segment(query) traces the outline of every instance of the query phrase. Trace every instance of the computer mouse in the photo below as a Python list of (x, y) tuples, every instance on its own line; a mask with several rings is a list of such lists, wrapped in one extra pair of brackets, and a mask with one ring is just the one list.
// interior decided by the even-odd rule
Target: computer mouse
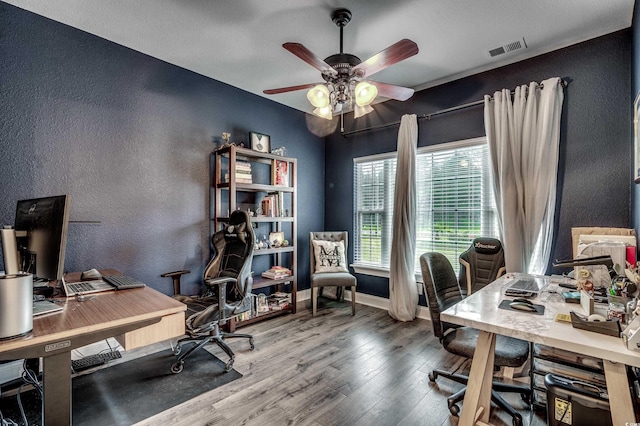
[(98, 270), (94, 269), (90, 269), (81, 273), (81, 279), (82, 281), (89, 280), (97, 280), (102, 278), (102, 276)]
[(530, 312), (535, 312), (536, 308), (532, 303), (527, 301), (527, 302), (514, 301), (509, 304), (509, 305), (512, 309)]

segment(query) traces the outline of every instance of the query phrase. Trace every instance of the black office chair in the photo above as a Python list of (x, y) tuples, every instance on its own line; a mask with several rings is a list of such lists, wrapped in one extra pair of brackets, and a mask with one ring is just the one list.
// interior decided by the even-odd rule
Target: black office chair
[[(218, 231), (212, 236), (214, 255), (203, 272), (203, 287), (200, 295), (194, 296), (180, 295), (180, 277), (190, 271), (176, 271), (161, 275), (173, 279), (175, 298), (187, 305), (186, 336), (178, 341), (174, 352), (178, 357), (171, 367), (172, 373), (180, 373), (183, 369), (185, 359), (193, 352), (210, 343), (216, 343), (229, 357), (225, 370), (229, 371), (232, 367), (235, 359), (234, 351), (223, 341), (229, 338), (248, 338), (251, 350), (255, 349), (252, 335), (247, 334), (229, 333), (220, 330), (220, 326), (226, 324), (229, 319), (237, 316), (251, 309), (251, 292), (253, 279), (251, 273), (251, 268), (255, 238), (248, 214), (240, 210), (232, 212), (228, 225), (222, 230)], [(182, 346), (187, 343), (195, 344), (182, 353)]]
[[(434, 252), (421, 255), (420, 262), (434, 334), (448, 352), (470, 359), (473, 357), (478, 337), (478, 330), (440, 321), (440, 312), (461, 301), (462, 297), (455, 273), (449, 261), (443, 254)], [(529, 344), (524, 341), (501, 335), (496, 335), (496, 341), (494, 362), (496, 367), (520, 367), (526, 362), (529, 356)], [(509, 413), (513, 418), (513, 426), (522, 426), (522, 416), (501, 397), (497, 392), (512, 392), (519, 393), (526, 402), (530, 401), (531, 386), (493, 382), (491, 399), (494, 403)], [(461, 384), (467, 384), (468, 376), (436, 369), (429, 374), (430, 381), (435, 382), (438, 376), (442, 376)], [(464, 399), (466, 387), (452, 395), (447, 400), (448, 406), (451, 413), (457, 417), (460, 410), (456, 404)]]
[(460, 290), (465, 297), (489, 284), (506, 272), (503, 247), (499, 239), (484, 237), (474, 238), (470, 247), (459, 256), (460, 268), (459, 278)]

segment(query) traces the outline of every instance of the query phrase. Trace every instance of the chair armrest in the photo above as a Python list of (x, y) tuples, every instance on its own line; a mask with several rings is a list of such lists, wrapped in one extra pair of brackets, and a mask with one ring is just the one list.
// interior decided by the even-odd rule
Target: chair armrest
[(218, 298), (219, 320), (219, 324), (222, 325), (226, 324), (227, 320), (225, 313), (227, 292), (226, 289), (227, 284), (237, 282), (237, 279), (232, 277), (219, 277), (215, 278), (212, 278), (205, 280), (205, 284), (210, 287), (213, 286), (218, 286), (218, 290), (217, 292)]
[(181, 276), (187, 274), (191, 272), (190, 270), (177, 270), (179, 271), (174, 271), (162, 274), (161, 273), (161, 277), (167, 277), (172, 278), (174, 295), (180, 294), (181, 281), (180, 283)]

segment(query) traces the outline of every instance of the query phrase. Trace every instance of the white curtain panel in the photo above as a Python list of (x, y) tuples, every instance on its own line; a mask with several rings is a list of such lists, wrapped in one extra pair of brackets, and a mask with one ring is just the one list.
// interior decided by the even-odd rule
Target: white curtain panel
[(517, 87), (512, 99), (509, 89), (496, 92), (492, 97), (485, 95), (485, 128), (489, 146), (494, 178), (494, 189), (499, 218), (501, 238), (504, 246), (507, 272), (527, 272), (537, 274), (545, 273), (550, 258), (554, 227), (559, 145), (560, 121), (563, 99), (563, 92), (559, 77), (542, 81), (542, 89), (534, 81), (528, 86)]
[(392, 318), (402, 321), (411, 321), (415, 319), (418, 303), (418, 295), (414, 269), (415, 263), (416, 239), (416, 180), (417, 116), (415, 114), (402, 116), (398, 137), (393, 220), (393, 234), (390, 261), (390, 289), (389, 314)]

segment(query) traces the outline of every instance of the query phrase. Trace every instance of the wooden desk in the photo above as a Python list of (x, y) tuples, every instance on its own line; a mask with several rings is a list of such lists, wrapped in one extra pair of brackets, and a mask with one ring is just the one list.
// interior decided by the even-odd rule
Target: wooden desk
[(61, 298), (56, 301), (64, 306), (63, 312), (34, 318), (33, 331), (26, 336), (0, 342), (0, 360), (8, 360), (43, 357), (44, 412), (43, 421), (45, 425), (58, 425), (71, 424), (71, 350), (111, 337), (130, 344), (130, 348), (178, 337), (184, 334), (185, 305), (149, 287), (101, 293), (80, 303), (74, 298)]
[(618, 425), (635, 422), (635, 416), (627, 378), (625, 364), (640, 368), (640, 352), (628, 350), (621, 339), (592, 332), (573, 328), (571, 324), (556, 322), (554, 319), (557, 313), (568, 313), (572, 311), (584, 314), (580, 305), (563, 303), (559, 293), (563, 290), (553, 283), (532, 302), (546, 306), (544, 315), (536, 315), (526, 312), (498, 309), (500, 302), (509, 297), (503, 296), (503, 288), (509, 285), (515, 274), (507, 274), (481, 290), (441, 313), (442, 321), (477, 328), (480, 332), (473, 360), (459, 424), (463, 426), (476, 424), (477, 420), (487, 423), (489, 418), (490, 396), (494, 358), (495, 338), (496, 334), (508, 336), (603, 359), (605, 375), (613, 424)]

